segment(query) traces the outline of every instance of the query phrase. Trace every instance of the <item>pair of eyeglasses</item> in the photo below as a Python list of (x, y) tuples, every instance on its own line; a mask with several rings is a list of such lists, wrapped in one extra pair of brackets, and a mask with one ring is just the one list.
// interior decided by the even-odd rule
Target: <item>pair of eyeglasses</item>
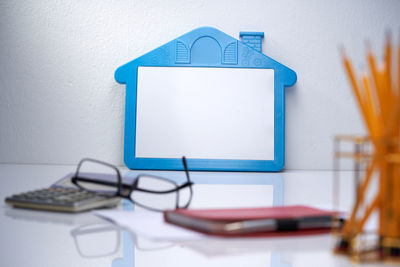
[(108, 163), (94, 159), (86, 158), (82, 159), (78, 165), (75, 173), (71, 180), (76, 186), (84, 190), (113, 197), (119, 197), (128, 199), (137, 205), (144, 208), (155, 211), (161, 211), (173, 209), (180, 209), (189, 207), (193, 193), (192, 186), (193, 184), (190, 179), (186, 158), (182, 156), (182, 161), (186, 176), (186, 182), (180, 185), (169, 179), (157, 176), (145, 174), (140, 174), (134, 179), (132, 183), (124, 183), (117, 167)]

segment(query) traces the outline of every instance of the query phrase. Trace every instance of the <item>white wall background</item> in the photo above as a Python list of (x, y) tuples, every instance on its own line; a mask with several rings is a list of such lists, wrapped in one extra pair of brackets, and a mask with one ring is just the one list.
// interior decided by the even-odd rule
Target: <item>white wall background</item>
[(286, 169), (332, 169), (332, 136), (341, 133), (363, 133), (364, 129), (340, 60), (338, 46), (343, 43), (356, 66), (365, 65), (364, 40), (370, 40), (374, 50), (381, 55), (385, 30), (390, 28), (396, 37), (400, 27), (400, 0), (338, 0), (334, 1), (310, 0), (253, 1), (231, 0), (158, 1), (152, 0), (76, 1), (48, 0), (49, 1), (0, 1), (0, 163), (75, 164), (82, 156), (90, 156), (122, 165), (125, 88), (114, 81), (114, 71), (119, 66), (199, 26), (213, 26), (237, 38), (239, 31), (265, 31), (263, 52), (296, 71), (298, 76), (297, 85), (286, 90)]

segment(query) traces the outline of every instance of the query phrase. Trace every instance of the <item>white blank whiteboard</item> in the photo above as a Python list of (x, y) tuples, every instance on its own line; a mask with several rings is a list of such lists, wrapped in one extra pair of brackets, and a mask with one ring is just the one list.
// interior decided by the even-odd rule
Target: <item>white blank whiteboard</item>
[(184, 155), (189, 158), (208, 159), (259, 160), (274, 160), (274, 69), (211, 68), (205, 67), (138, 67), (135, 153), (137, 158), (180, 158)]

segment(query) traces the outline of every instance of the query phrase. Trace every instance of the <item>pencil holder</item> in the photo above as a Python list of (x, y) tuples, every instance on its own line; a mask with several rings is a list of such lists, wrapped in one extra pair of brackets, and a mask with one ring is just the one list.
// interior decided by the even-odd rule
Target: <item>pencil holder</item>
[[(393, 49), (390, 32), (387, 33), (382, 62), (378, 65), (368, 43), (367, 58), (368, 68), (361, 73), (361, 78), (357, 76), (347, 55), (342, 51), (343, 63), (366, 128), (370, 137), (365, 140), (358, 138), (350, 138), (346, 140), (355, 144), (355, 151), (348, 153), (335, 150), (335, 165), (339, 163), (336, 159), (348, 155), (355, 161), (355, 177), (356, 186), (355, 202), (347, 220), (339, 234), (339, 241), (335, 249), (336, 252), (346, 254), (359, 261), (367, 261), (400, 260), (400, 141), (400, 42), (397, 46), (397, 74), (394, 70)], [(376, 219), (377, 227), (371, 231), (375, 234), (370, 246), (363, 242), (366, 233), (365, 226), (367, 222)], [(365, 142), (369, 142), (370, 149), (366, 152), (362, 149)], [(337, 186), (334, 186), (336, 196), (335, 200), (338, 204)], [(365, 164), (362, 173), (360, 164)], [(339, 137), (338, 142), (347, 139)], [(370, 186), (375, 180), (376, 186)], [(377, 219), (373, 218), (374, 214), (377, 214)]]

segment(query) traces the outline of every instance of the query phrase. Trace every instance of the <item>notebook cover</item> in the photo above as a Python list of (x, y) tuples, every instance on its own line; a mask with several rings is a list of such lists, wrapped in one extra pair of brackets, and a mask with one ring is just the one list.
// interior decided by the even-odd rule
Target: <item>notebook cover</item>
[(225, 209), (180, 209), (172, 211), (166, 211), (177, 213), (184, 215), (188, 217), (213, 221), (237, 221), (261, 219), (267, 219), (271, 218), (280, 219), (286, 219), (307, 217), (330, 216), (335, 213), (331, 211), (327, 211), (306, 206), (298, 205), (294, 206), (269, 207), (253, 208), (247, 208)]
[(165, 211), (164, 213), (164, 217), (167, 222), (173, 224), (189, 229), (216, 236), (245, 237), (267, 237), (288, 236), (307, 235), (328, 233), (332, 230), (329, 228), (320, 228), (292, 231), (275, 231), (251, 233), (238, 233), (230, 234), (206, 231), (193, 227), (192, 227), (167, 220), (166, 213), (177, 213), (194, 220), (203, 220), (211, 222), (233, 222), (249, 220), (266, 219), (292, 219), (308, 217), (334, 216), (335, 212), (322, 210), (306, 206), (297, 205), (295, 206), (270, 207), (252, 208), (222, 209), (184, 209)]

